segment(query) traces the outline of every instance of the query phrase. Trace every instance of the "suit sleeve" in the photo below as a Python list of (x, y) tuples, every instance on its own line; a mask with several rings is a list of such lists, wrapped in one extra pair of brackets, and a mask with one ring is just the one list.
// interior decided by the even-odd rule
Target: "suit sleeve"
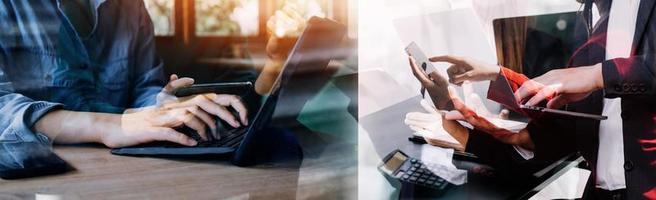
[(495, 169), (495, 174), (501, 177), (508, 177), (527, 176), (540, 170), (550, 164), (549, 160), (544, 160), (539, 157), (535, 157), (532, 159), (526, 160), (514, 149), (512, 145), (505, 144), (498, 141), (487, 133), (477, 130), (470, 130), (470, 134), (469, 139), (466, 145), (466, 151), (475, 155), (478, 157), (480, 162), (489, 165)]
[(627, 58), (618, 58), (609, 60), (602, 62), (602, 73), (604, 84), (604, 92), (606, 98), (612, 98), (632, 96), (656, 96), (656, 68), (654, 59), (656, 59), (656, 55), (638, 55)]
[(534, 154), (534, 158), (527, 160), (522, 157), (512, 145), (507, 144), (500, 142), (488, 134), (478, 130), (470, 130), (469, 138), (466, 147), (466, 151), (477, 155), (481, 161), (488, 164), (497, 170), (500, 174), (511, 175), (516, 172), (521, 172), (532, 173), (539, 170), (556, 161), (576, 151), (575, 140), (571, 133), (574, 128), (572, 123), (565, 120), (544, 116), (546, 117), (532, 121), (527, 127), (531, 139), (535, 145)]

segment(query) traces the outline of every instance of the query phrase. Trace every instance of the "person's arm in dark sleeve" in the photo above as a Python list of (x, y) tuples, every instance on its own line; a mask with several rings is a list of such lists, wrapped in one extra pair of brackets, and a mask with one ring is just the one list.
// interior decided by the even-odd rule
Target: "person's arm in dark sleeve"
[(656, 55), (650, 55), (639, 55), (626, 58), (618, 58), (605, 61), (601, 63), (605, 97), (610, 98), (636, 96), (645, 96), (656, 97), (656, 61)]
[(545, 116), (546, 117), (531, 121), (525, 130), (529, 136), (534, 145), (534, 149), (530, 150), (534, 153), (534, 157), (530, 159), (523, 158), (518, 152), (513, 145), (503, 143), (486, 133), (478, 130), (470, 130), (465, 150), (476, 155), (485, 163), (487, 163), (502, 173), (508, 173), (510, 175), (518, 170), (523, 170), (523, 172), (538, 170), (575, 151), (575, 139), (571, 133), (574, 129), (573, 122), (553, 117)]
[(155, 105), (157, 101), (157, 96), (167, 82), (164, 72), (164, 66), (162, 61), (156, 53), (154, 31), (154, 27), (143, 2), (140, 2), (138, 12), (139, 19), (138, 42), (135, 54), (137, 55), (137, 60), (134, 67), (134, 75), (132, 95), (133, 97), (131, 107), (136, 108)]
[(539, 170), (539, 167), (545, 165), (544, 163), (535, 158), (527, 159), (523, 158), (512, 145), (506, 144), (501, 142), (484, 132), (475, 129), (470, 131), (469, 137), (465, 148), (466, 152), (476, 155), (481, 163), (489, 165), (495, 169), (495, 174), (504, 177), (509, 177), (515, 175), (528, 175)]

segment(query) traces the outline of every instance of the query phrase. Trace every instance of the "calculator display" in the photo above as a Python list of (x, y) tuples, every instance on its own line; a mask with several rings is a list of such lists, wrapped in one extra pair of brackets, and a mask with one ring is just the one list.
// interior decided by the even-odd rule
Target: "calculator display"
[(399, 168), (407, 159), (407, 158), (404, 154), (400, 152), (396, 152), (386, 163), (385, 161), (384, 167), (387, 172), (391, 174)]
[(396, 186), (413, 185), (426, 188), (437, 191), (436, 195), (442, 194), (451, 184), (447, 181), (434, 173), (439, 172), (444, 168), (433, 164), (427, 164), (415, 158), (409, 157), (404, 153), (398, 149), (391, 152), (384, 157), (383, 162), (378, 165), (378, 169), (385, 177), (391, 183)]

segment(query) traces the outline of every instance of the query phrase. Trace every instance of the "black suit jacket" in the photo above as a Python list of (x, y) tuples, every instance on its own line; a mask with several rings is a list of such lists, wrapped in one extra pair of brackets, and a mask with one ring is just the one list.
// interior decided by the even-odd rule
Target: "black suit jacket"
[[(605, 60), (606, 34), (610, 1), (598, 1), (601, 17), (590, 37), (581, 39), (588, 41), (574, 53), (569, 62), (569, 66), (586, 66), (602, 63), (604, 89), (593, 93), (582, 101), (567, 105), (564, 109), (580, 112), (602, 114), (603, 98), (622, 98), (622, 109), (624, 153), (624, 165), (628, 199), (639, 199), (649, 197), (656, 198), (656, 12), (653, 12), (656, 1), (650, 0), (642, 0), (639, 10), (631, 57)], [(511, 146), (499, 143), (486, 134), (475, 130), (471, 132), (467, 150), (477, 155), (503, 172), (516, 173), (516, 169), (527, 172), (570, 153), (579, 152), (586, 160), (593, 172), (592, 178), (587, 187), (594, 187), (598, 148), (605, 148), (599, 144), (599, 121), (545, 115), (532, 121), (528, 127), (531, 138), (535, 144), (535, 158), (528, 161), (521, 159)]]

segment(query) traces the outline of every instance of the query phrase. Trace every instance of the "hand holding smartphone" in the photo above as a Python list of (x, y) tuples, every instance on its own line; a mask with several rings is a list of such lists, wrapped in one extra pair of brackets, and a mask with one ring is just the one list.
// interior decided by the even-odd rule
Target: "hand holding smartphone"
[(421, 49), (415, 42), (411, 42), (405, 49), (406, 53), (410, 56), (412, 56), (426, 73), (427, 74), (437, 71), (437, 70), (429, 60), (427, 56), (425, 55)]
[[(424, 54), (416, 43), (412, 42), (407, 46), (405, 50), (408, 55), (415, 59), (415, 63), (417, 68), (413, 68), (414, 73), (417, 79), (422, 83), (422, 87), (420, 91), (423, 99), (425, 96), (425, 91), (429, 89), (429, 95), (434, 104), (437, 109), (442, 110), (453, 110), (454, 106), (449, 95), (448, 84), (449, 86), (448, 80), (438, 74), (436, 69), (425, 54)], [(432, 83), (428, 83), (424, 81), (426, 78), (430, 79)], [(423, 72), (415, 72), (420, 67)]]

